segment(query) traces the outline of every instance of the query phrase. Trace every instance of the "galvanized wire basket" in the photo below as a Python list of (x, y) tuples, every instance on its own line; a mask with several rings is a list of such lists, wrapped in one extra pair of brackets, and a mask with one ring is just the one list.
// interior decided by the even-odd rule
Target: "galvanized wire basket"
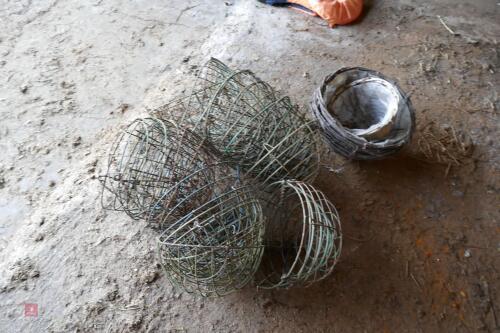
[(318, 139), (312, 122), (304, 117), (288, 97), (280, 97), (276, 91), (249, 71), (233, 71), (221, 62), (212, 58), (198, 73), (194, 88), (189, 97), (175, 101), (173, 104), (183, 104), (191, 112), (175, 113), (170, 105), (157, 110), (162, 116), (173, 119), (203, 136), (223, 154), (224, 158), (261, 181), (267, 183), (282, 179), (297, 179), (305, 181), (312, 181), (318, 173), (320, 156)]
[(325, 278), (332, 272), (340, 256), (342, 245), (342, 236), (339, 216), (333, 204), (327, 199), (323, 193), (317, 190), (311, 185), (298, 181), (292, 181), (282, 180), (271, 185), (276, 191), (274, 196), (265, 199), (265, 209), (273, 218), (269, 219), (266, 229), (265, 242), (266, 246), (261, 266), (255, 280), (258, 287), (266, 289), (279, 288), (287, 288), (300, 285), (305, 286)]
[(216, 155), (206, 144), (202, 138), (187, 129), (178, 127), (175, 123), (155, 118), (136, 119), (118, 135), (111, 149), (108, 160), (106, 173), (99, 178), (103, 185), (101, 198), (103, 207), (107, 209), (123, 211), (134, 219), (146, 219), (152, 222), (156, 221), (180, 201), (199, 187), (205, 185), (210, 176), (199, 174), (182, 182), (183, 186), (178, 186), (178, 182), (194, 172), (214, 163), (217, 159)]
[(415, 125), (415, 114), (409, 97), (393, 82), (378, 72), (356, 66), (355, 68), (343, 68), (331, 75), (327, 76), (321, 86), (315, 91), (311, 105), (312, 114), (319, 122), (326, 140), (334, 151), (349, 159), (366, 160), (380, 159), (395, 153), (410, 141)]
[[(166, 215), (163, 220), (164, 230), (158, 240), (160, 261), (168, 278), (172, 283), (188, 292), (207, 297), (225, 295), (243, 287), (251, 281), (260, 263), (263, 251), (264, 218), (260, 202), (255, 195), (254, 186), (242, 180), (238, 171), (232, 171), (224, 163), (208, 167), (209, 170), (200, 170), (199, 173), (214, 175), (209, 183), (199, 188), (170, 210), (170, 214)], [(201, 202), (197, 200), (197, 205), (187, 214), (178, 219), (177, 208), (190, 205), (193, 197), (205, 198)], [(182, 188), (187, 178), (176, 186)]]

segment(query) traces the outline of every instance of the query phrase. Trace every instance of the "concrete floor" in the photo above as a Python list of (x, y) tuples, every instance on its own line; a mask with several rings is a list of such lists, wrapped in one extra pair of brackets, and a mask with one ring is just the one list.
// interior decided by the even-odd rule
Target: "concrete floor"
[[(500, 319), (499, 244), (500, 161), (498, 140), (500, 7), (496, 1), (441, 0), (367, 1), (366, 13), (356, 25), (329, 29), (323, 21), (286, 9), (269, 7), (252, 0), (226, 1), (150, 1), (0, 0), (0, 297), (0, 332), (157, 332), (498, 332)], [(120, 126), (189, 89), (193, 71), (212, 55), (234, 67), (248, 68), (289, 96), (306, 111), (311, 94), (325, 76), (343, 66), (361, 66), (376, 69), (397, 80), (412, 97), (419, 125), (432, 121), (462, 129), (472, 136), (475, 154), (445, 176), (445, 167), (419, 160), (415, 144), (388, 161), (359, 163), (327, 158), (317, 184), (339, 209), (346, 236), (343, 257), (332, 277), (310, 288), (267, 292), (249, 288), (224, 298), (203, 300), (174, 289), (157, 266), (154, 233), (122, 214), (101, 211), (97, 176), (101, 174), (108, 146)], [(38, 303), (38, 317), (24, 317), (24, 303)], [(437, 14), (459, 35), (453, 36), (438, 20)], [(328, 171), (336, 163), (344, 165), (340, 174)]]

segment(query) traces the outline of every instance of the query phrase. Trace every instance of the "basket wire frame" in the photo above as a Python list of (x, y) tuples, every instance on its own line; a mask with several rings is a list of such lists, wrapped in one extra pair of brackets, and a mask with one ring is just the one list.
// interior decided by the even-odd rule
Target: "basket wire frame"
[[(106, 172), (100, 179), (102, 186), (101, 202), (104, 208), (110, 210), (124, 211), (135, 220), (144, 219), (152, 222), (156, 221), (183, 198), (190, 194), (192, 190), (204, 184), (208, 177), (190, 177), (188, 182), (184, 182), (182, 187), (176, 185), (178, 181), (197, 170), (202, 169), (207, 165), (214, 163), (217, 158), (201, 137), (186, 129), (178, 127), (175, 123), (155, 118), (137, 119), (120, 132), (113, 144), (109, 155)], [(106, 199), (111, 193), (111, 200)]]
[(262, 263), (255, 280), (258, 287), (263, 289), (288, 288), (295, 286), (306, 286), (325, 278), (332, 272), (339, 259), (342, 247), (342, 236), (340, 219), (336, 209), (323, 193), (307, 183), (296, 181), (282, 180), (271, 185), (275, 191), (273, 200), (264, 198), (265, 211), (270, 211), (269, 215), (275, 215), (268, 222), (265, 241), (266, 246)]
[(282, 179), (297, 179), (311, 182), (318, 174), (320, 162), (319, 144), (313, 122), (305, 118), (287, 97), (280, 97), (274, 89), (247, 70), (243, 71), (233, 71), (217, 59), (212, 58), (198, 73), (193, 90), (188, 97), (177, 100), (174, 104), (184, 103), (191, 112), (180, 114), (171, 112), (175, 109), (169, 106), (159, 109), (159, 113), (189, 127), (196, 133), (200, 133), (219, 150), (225, 159), (240, 167), (245, 172), (265, 183), (270, 183)]
[[(263, 239), (265, 228), (265, 221), (260, 201), (256, 198), (254, 185), (241, 179), (240, 173), (229, 168), (225, 162), (207, 167), (212, 171), (201, 170), (197, 172), (215, 175), (210, 182), (199, 188), (189, 196), (184, 198), (184, 202), (191, 202), (192, 197), (203, 197), (204, 201), (199, 203), (185, 216), (177, 219), (176, 209), (185, 203), (181, 202), (171, 210), (169, 215), (164, 217), (164, 229), (158, 240), (158, 248), (160, 261), (168, 278), (173, 284), (190, 293), (195, 293), (205, 297), (225, 295), (242, 288), (250, 282), (259, 266), (264, 248)], [(181, 181), (177, 186), (183, 186)]]

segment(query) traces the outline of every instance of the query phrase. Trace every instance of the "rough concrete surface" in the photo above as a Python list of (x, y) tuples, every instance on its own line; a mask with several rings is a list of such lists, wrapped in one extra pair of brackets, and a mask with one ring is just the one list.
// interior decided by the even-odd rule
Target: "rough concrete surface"
[[(432, 0), (368, 1), (363, 18), (354, 25), (329, 29), (322, 20), (287, 9), (268, 7), (253, 0), (163, 1), (0, 0), (0, 332), (479, 332), (498, 332), (500, 323), (500, 256), (499, 66), (500, 6), (496, 0)], [(411, 96), (419, 125), (432, 121), (468, 132), (474, 141), (474, 153), (458, 167), (448, 168), (419, 158), (415, 142), (397, 156), (380, 162), (351, 162), (325, 156), (322, 171), (316, 183), (339, 209), (346, 240), (342, 258), (331, 277), (309, 288), (262, 292), (251, 287), (221, 299), (201, 299), (172, 288), (159, 268), (155, 250), (155, 234), (141, 222), (133, 222), (123, 214), (101, 210), (98, 175), (102, 173), (109, 142), (123, 124), (146, 113), (190, 87), (191, 74), (212, 55), (234, 67), (249, 68), (306, 109), (312, 92), (326, 75), (343, 66), (362, 66), (375, 69), (397, 80)], [(24, 316), (24, 303), (38, 304), (38, 317)], [(457, 34), (447, 30), (437, 15)]]

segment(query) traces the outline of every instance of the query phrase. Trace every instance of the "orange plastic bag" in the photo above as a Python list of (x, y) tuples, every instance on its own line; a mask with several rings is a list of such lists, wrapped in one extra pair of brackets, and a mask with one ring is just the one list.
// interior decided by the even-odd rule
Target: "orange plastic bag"
[(361, 14), (363, 7), (363, 0), (287, 0), (290, 2), (298, 4), (315, 12), (329, 23), (330, 27), (334, 27), (336, 25), (342, 25), (350, 23), (357, 19)]

